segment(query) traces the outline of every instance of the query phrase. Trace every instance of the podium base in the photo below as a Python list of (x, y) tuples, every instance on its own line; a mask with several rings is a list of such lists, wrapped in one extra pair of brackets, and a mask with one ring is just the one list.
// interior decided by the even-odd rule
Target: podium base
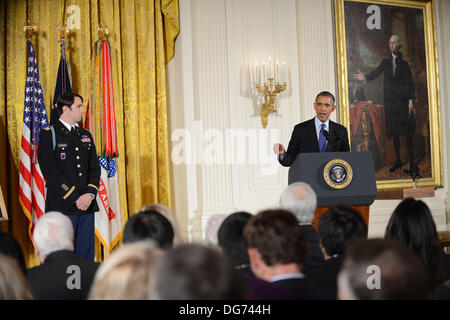
[[(345, 206), (354, 209), (360, 213), (363, 218), (368, 228), (369, 218), (370, 205), (361, 205), (359, 206)], [(328, 207), (317, 207), (316, 211), (315, 212), (315, 216), (312, 224), (315, 229), (316, 231), (317, 229), (317, 223), (322, 214), (323, 214), (328, 210), (334, 207), (335, 206), (330, 206)]]

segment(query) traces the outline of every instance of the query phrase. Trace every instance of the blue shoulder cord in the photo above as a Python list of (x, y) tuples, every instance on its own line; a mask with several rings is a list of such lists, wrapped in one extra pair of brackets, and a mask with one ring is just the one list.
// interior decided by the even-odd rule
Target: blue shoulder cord
[(53, 126), (50, 126), (50, 128), (52, 132), (52, 138), (53, 146), (53, 150), (55, 150), (56, 144), (55, 130)]

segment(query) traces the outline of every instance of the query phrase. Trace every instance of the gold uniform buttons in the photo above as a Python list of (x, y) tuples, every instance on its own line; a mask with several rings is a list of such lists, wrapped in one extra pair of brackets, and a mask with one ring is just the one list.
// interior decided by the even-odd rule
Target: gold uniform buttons
[(80, 149), (77, 147), (76, 146), (75, 151), (78, 151)]
[(76, 156), (76, 159), (79, 160), (81, 158), (78, 156)]
[(84, 175), (80, 172), (79, 175), (80, 176)]
[(77, 167), (80, 168), (82, 166), (79, 164), (77, 164)]

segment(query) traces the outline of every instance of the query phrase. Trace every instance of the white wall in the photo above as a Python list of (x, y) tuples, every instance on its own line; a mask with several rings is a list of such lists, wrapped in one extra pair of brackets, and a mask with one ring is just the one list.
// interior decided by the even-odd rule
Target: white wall
[[(170, 124), (173, 135), (172, 150), (173, 207), (181, 228), (191, 240), (201, 240), (204, 236), (204, 226), (209, 216), (219, 213), (230, 213), (237, 210), (244, 210), (255, 213), (264, 208), (277, 206), (279, 194), (287, 184), (287, 169), (278, 165), (275, 156), (271, 152), (273, 142), (282, 142), (287, 146), (294, 124), (314, 117), (313, 103), (315, 95), (322, 90), (337, 91), (336, 79), (333, 2), (329, 0), (304, 1), (296, 0), (183, 0), (179, 2), (181, 31), (176, 41), (175, 57), (168, 65), (169, 110)], [(262, 130), (258, 106), (262, 102), (255, 98), (249, 84), (247, 66), (263, 60), (270, 56), (286, 62), (289, 67), (288, 89), (278, 98), (279, 113), (270, 115), (267, 128)], [(444, 147), (450, 133), (445, 128), (450, 121), (450, 116), (443, 107), (450, 102), (449, 89), (450, 63), (439, 61), (441, 111), (444, 164), (444, 184), (448, 182), (447, 151)], [(436, 13), (438, 53), (441, 57), (450, 55), (450, 2), (436, 0)], [(371, 207), (369, 226), (369, 237), (382, 236), (391, 212), (399, 200), (377, 200)], [(439, 231), (447, 229), (445, 215), (449, 193), (448, 188), (436, 190), (436, 197), (425, 200), (432, 210)], [(239, 131), (248, 137), (246, 149), (228, 148), (226, 137)], [(245, 164), (241, 164), (241, 155), (246, 159)], [(259, 154), (256, 159), (251, 158), (255, 154)], [(189, 160), (181, 162), (183, 156)], [(334, 112), (332, 119), (337, 120)]]

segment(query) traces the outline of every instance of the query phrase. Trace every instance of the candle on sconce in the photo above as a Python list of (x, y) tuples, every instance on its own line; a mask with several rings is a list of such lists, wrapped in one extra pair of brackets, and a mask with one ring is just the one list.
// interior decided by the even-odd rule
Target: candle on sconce
[(258, 70), (258, 65), (259, 64), (255, 63), (254, 74), (254, 80), (256, 85), (259, 85)]
[(271, 57), (269, 57), (268, 60), (268, 78), (273, 78), (273, 62)]
[(266, 82), (267, 77), (266, 70), (266, 66), (264, 61), (262, 65), (263, 71), (263, 84), (267, 83)]
[(282, 61), (281, 68), (281, 75), (282, 79), (281, 80), (282, 83), (286, 83), (287, 81), (287, 69), (286, 65), (284, 61)]
[(263, 76), (264, 76), (263, 74), (262, 65), (259, 65), (258, 68), (258, 74), (259, 72), (258, 79), (259, 83), (261, 86), (264, 85), (264, 80)]
[(280, 67), (279, 62), (277, 59), (276, 64), (276, 83), (281, 83)]

